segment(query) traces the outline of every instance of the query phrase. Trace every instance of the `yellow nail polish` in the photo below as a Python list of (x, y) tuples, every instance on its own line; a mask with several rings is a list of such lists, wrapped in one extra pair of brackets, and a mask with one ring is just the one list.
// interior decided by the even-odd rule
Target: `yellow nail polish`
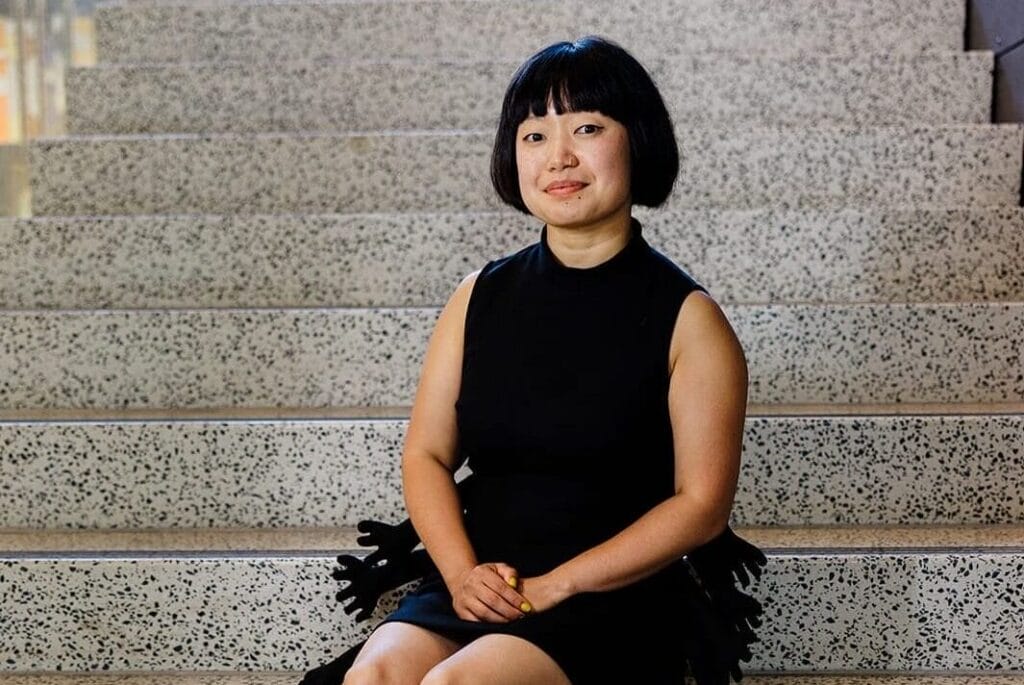
[(507, 579), (507, 583), (512, 587), (516, 587), (517, 583), (517, 578), (514, 576), (512, 576)]
[(532, 611), (532, 607), (529, 602), (524, 601), (520, 606), (520, 609), (525, 613)]

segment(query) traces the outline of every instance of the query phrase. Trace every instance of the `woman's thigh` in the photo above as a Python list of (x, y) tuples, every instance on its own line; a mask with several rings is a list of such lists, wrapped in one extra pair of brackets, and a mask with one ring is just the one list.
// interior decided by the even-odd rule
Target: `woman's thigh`
[(477, 638), (439, 663), (428, 672), (422, 681), (423, 685), (440, 685), (453, 682), (477, 682), (492, 685), (570, 685), (569, 679), (555, 661), (544, 651), (529, 641), (515, 636), (502, 634), (492, 634)]
[(379, 625), (369, 637), (357, 655), (346, 679), (345, 683), (391, 683), (407, 685), (417, 685), (430, 669), (457, 651), (461, 647), (459, 643), (426, 629), (405, 622), (393, 621)]

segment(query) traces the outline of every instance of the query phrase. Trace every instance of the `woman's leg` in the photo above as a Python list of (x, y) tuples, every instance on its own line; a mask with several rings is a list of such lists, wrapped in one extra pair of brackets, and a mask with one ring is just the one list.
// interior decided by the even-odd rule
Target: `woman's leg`
[(545, 652), (531, 642), (515, 636), (500, 634), (491, 634), (477, 638), (433, 667), (421, 681), (421, 685), (450, 685), (468, 683), (486, 683), (490, 685), (571, 685), (569, 679), (556, 662)]
[(458, 643), (426, 629), (406, 623), (394, 621), (382, 624), (375, 629), (357, 655), (344, 680), (345, 685), (418, 685), (426, 673), (434, 666), (454, 653), (460, 647)]

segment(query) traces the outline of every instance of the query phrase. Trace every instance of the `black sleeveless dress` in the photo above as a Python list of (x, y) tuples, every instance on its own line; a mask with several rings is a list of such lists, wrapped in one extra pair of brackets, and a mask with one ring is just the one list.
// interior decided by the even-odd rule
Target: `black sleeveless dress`
[[(461, 385), (456, 405), (460, 453), (473, 475), (459, 486), (467, 532), (479, 560), (507, 562), (523, 577), (537, 576), (615, 535), (674, 492), (674, 450), (668, 406), (669, 348), (677, 315), (686, 296), (702, 287), (644, 240), (640, 223), (633, 219), (630, 241), (616, 255), (596, 266), (582, 269), (563, 266), (549, 248), (545, 226), (537, 243), (485, 265), (476, 279), (467, 309)], [(682, 560), (647, 578), (618, 590), (577, 594), (549, 610), (506, 623), (470, 622), (457, 617), (441, 576), (429, 564), (421, 581), (382, 622), (401, 621), (427, 628), (463, 643), (488, 633), (507, 633), (527, 639), (552, 656), (575, 685), (627, 682), (681, 684), (689, 662), (681, 638), (683, 626), (696, 627), (695, 611), (710, 611), (693, 603), (698, 586), (691, 568)], [(729, 649), (721, 673), (735, 672), (736, 652)]]

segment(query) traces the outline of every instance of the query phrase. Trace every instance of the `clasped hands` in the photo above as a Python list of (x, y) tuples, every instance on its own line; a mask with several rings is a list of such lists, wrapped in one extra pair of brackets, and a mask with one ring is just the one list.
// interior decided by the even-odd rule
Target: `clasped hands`
[(521, 579), (513, 566), (498, 562), (480, 563), (464, 571), (452, 581), (449, 587), (455, 612), (460, 618), (470, 621), (502, 623), (520, 619), (527, 615), (549, 609), (564, 599), (550, 574)]

